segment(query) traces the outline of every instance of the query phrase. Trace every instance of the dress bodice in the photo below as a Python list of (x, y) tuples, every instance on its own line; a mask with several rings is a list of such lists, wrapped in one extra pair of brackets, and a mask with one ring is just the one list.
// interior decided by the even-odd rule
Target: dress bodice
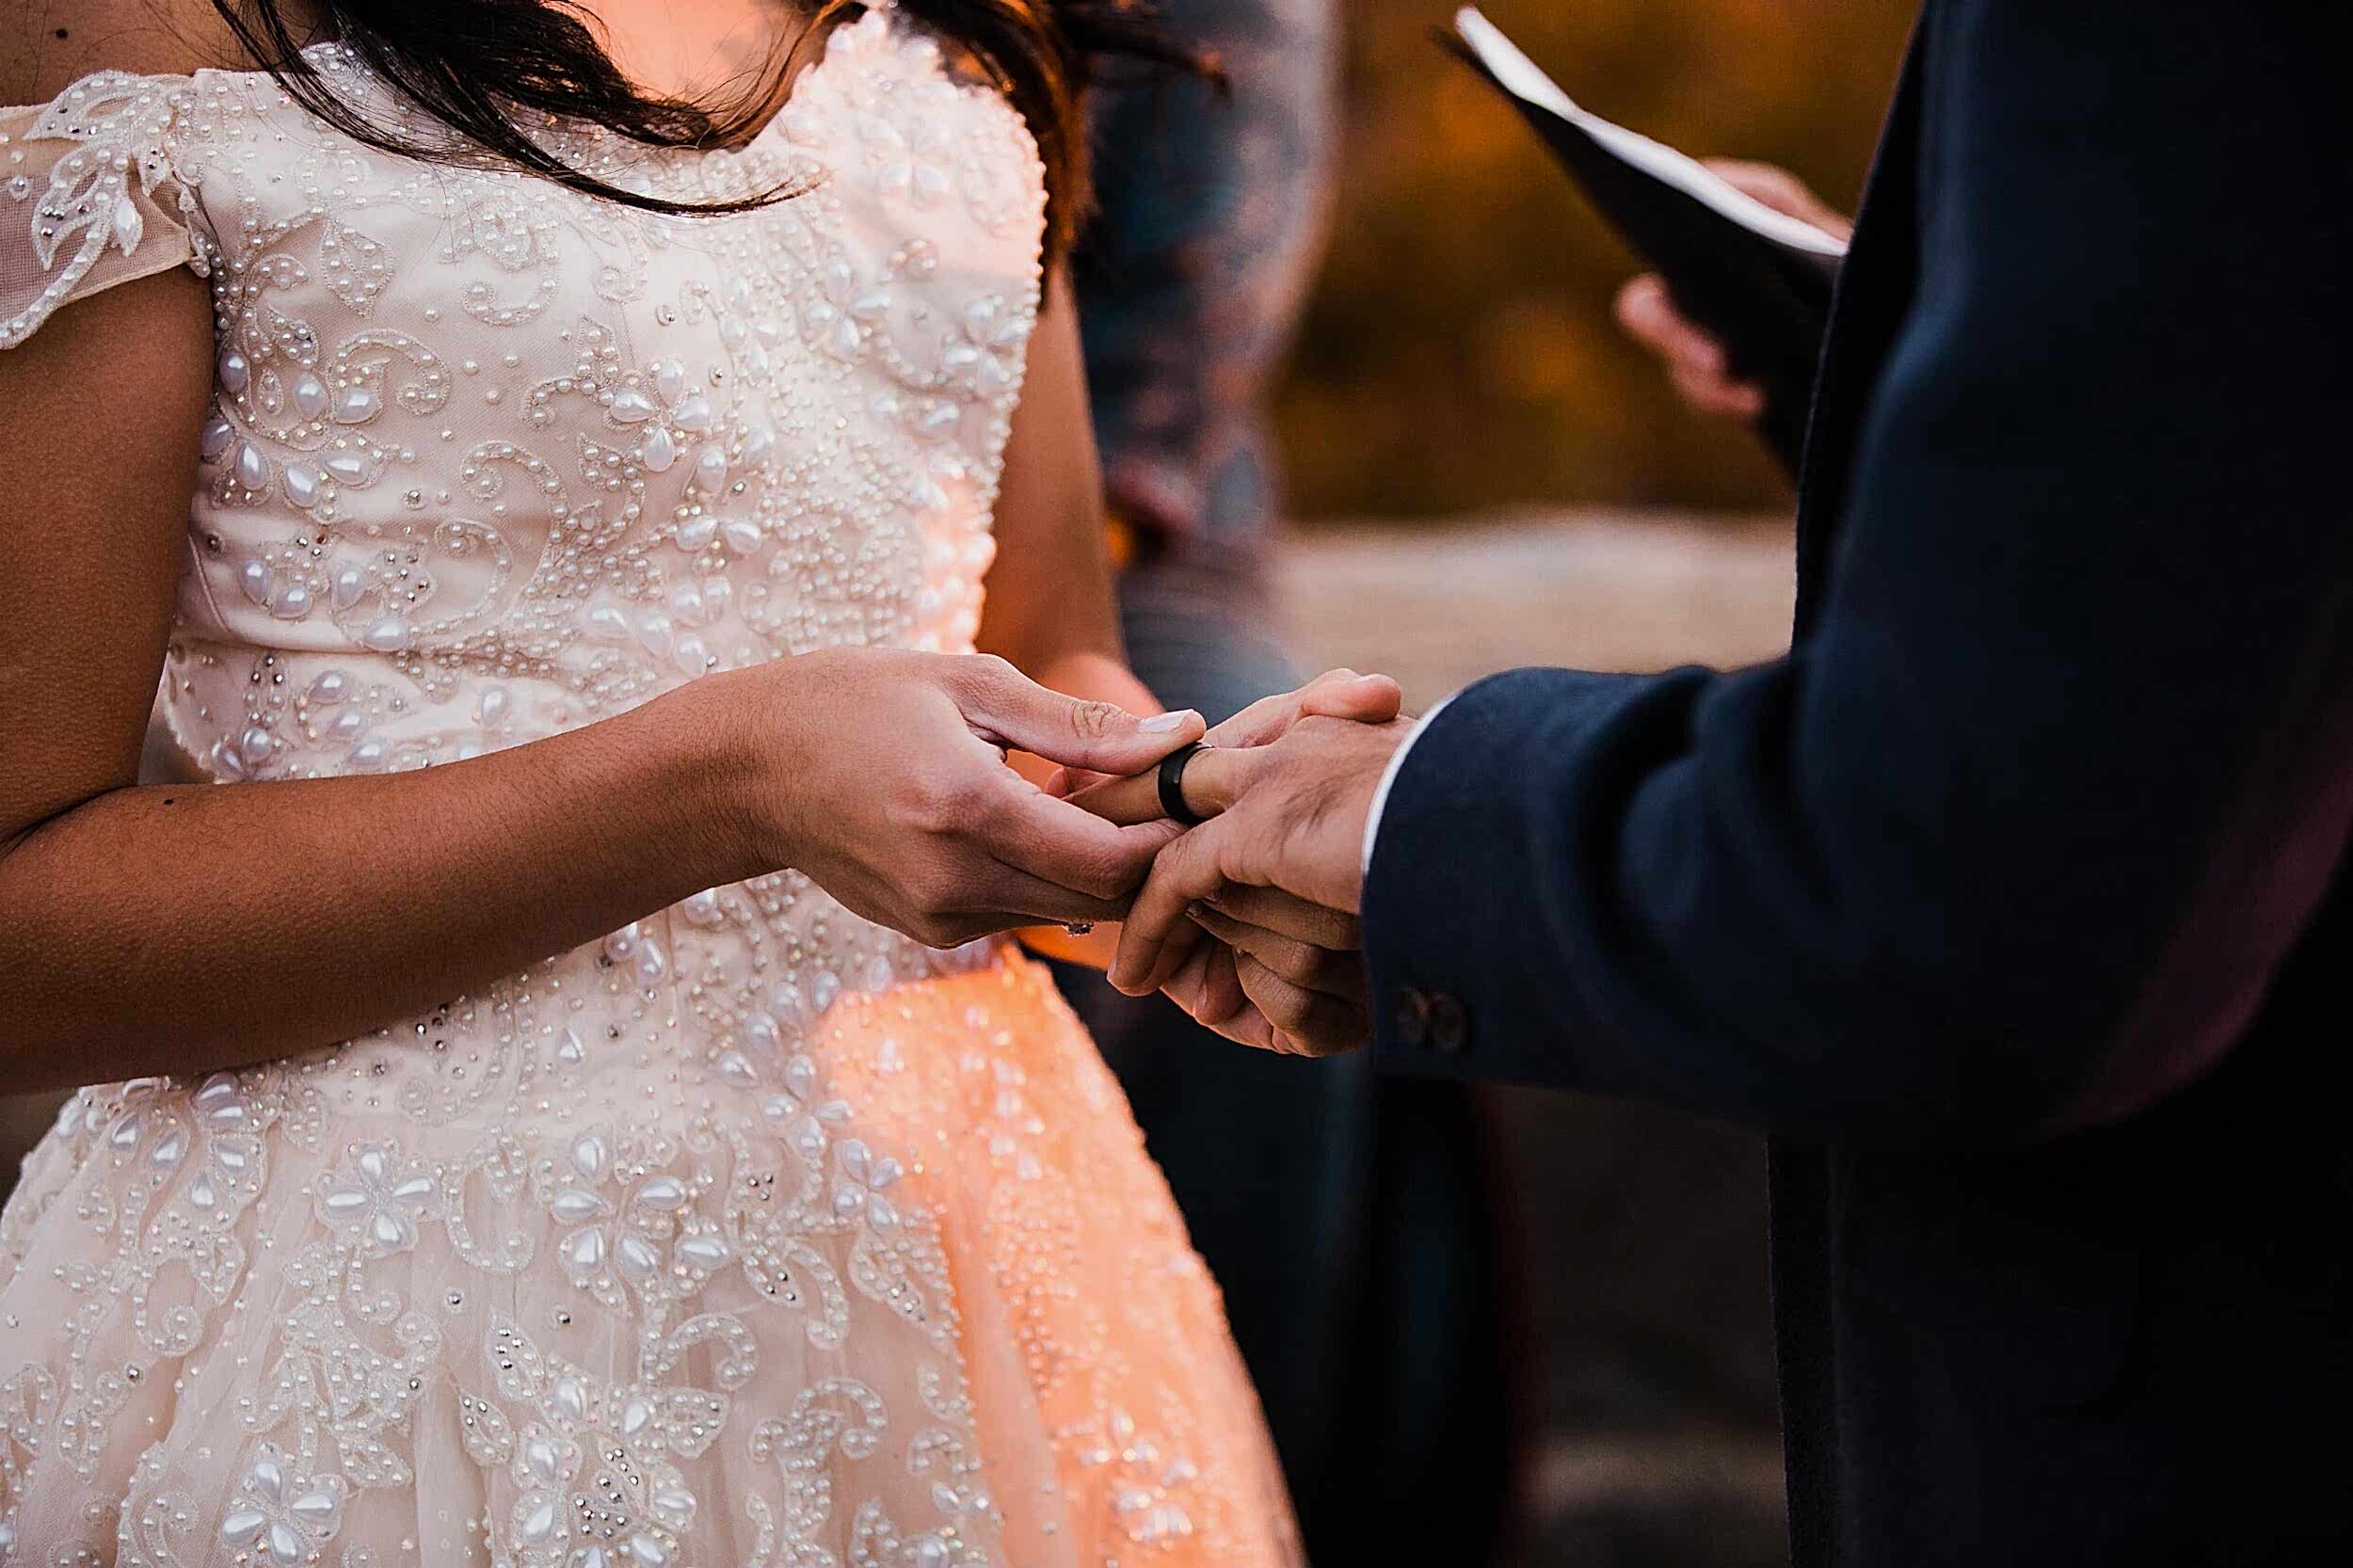
[[(313, 120), (260, 72), (90, 77), (46, 109), (0, 156), (18, 164), (64, 150), (44, 183), (21, 171), (7, 188), (52, 229), (48, 309), (74, 293), (76, 271), (181, 243), (216, 293), (218, 360), (162, 714), (199, 775), (230, 780), (420, 766), (545, 736), (708, 672), (833, 644), (970, 645), (1003, 441), (1037, 305), (1043, 187), (1032, 141), (999, 94), (952, 79), (937, 45), (878, 11), (837, 32), (779, 115), (742, 151), (654, 154), (598, 130), (547, 129), (553, 151), (631, 188), (691, 201), (783, 188), (796, 193), (750, 214), (683, 218), (636, 212), (512, 169), (434, 167), (369, 149)], [(399, 121), (406, 111), (334, 44), (310, 54), (327, 81), (373, 118)], [(45, 311), (39, 297), (10, 327), (23, 336)]]
[[(510, 168), (436, 165), (371, 149), (309, 115), (263, 72), (88, 76), (41, 109), (0, 112), (0, 215), (25, 229), (0, 238), (0, 348), (24, 340), (67, 302), (183, 264), (211, 280), (217, 360), (156, 720), (188, 776), (220, 783), (434, 766), (589, 723), (709, 672), (847, 644), (969, 649), (991, 552), (990, 511), (1041, 290), (1044, 173), (1026, 124), (996, 90), (958, 79), (937, 41), (882, 7), (835, 30), (779, 113), (741, 151), (654, 152), (591, 127), (535, 127), (553, 152), (616, 184), (689, 201), (791, 192), (748, 213), (680, 218), (619, 206)], [(268, 1074), (323, 1109), (390, 1109), (463, 1128), (536, 1127), (663, 1082), (648, 1117), (672, 1122), (712, 1094), (746, 1113), (835, 1001), (997, 962), (994, 943), (939, 954), (856, 917), (788, 871), (698, 895), (489, 987)], [(337, 44), (306, 56), (344, 102), (408, 137), (430, 130)]]

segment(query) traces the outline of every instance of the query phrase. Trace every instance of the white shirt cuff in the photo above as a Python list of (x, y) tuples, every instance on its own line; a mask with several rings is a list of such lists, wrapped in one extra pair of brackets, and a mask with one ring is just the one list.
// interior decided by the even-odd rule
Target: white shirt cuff
[(1419, 718), (1389, 760), (1379, 781), (1369, 808), (1361, 847), (1361, 872), (1369, 876), (1379, 830), (1391, 790), (1410, 751), (1431, 724), (1454, 697), (1450, 694)]

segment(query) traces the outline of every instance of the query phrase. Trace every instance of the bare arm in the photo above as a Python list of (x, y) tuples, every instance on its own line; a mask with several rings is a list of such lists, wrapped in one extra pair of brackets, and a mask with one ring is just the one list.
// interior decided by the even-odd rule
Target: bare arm
[(1157, 711), (1144, 688), (1124, 665), (1104, 532), (1105, 504), (1075, 306), (1066, 273), (1058, 267), (1048, 280), (1046, 298), (1031, 343), (1023, 389), (1008, 441), (994, 529), (998, 545), (978, 640), (982, 651), (999, 654), (1042, 683), (1073, 695), (1111, 699), (1142, 712)]
[[(8, 1085), (16, 1089), (225, 1064), (342, 1038), (502, 973), (700, 888), (754, 871), (728, 792), (743, 783), (694, 703), (660, 702), (606, 725), (444, 769), (383, 776), (215, 787), (131, 787), (169, 623), (198, 428), (210, 393), (211, 305), (201, 283), (178, 271), (115, 289), (70, 308), (0, 362), (0, 461), (23, 476), (8, 512), (9, 570), (0, 573), (0, 1002)], [(86, 432), (90, 460), (58, 461), (56, 431)]]
[[(1159, 712), (1161, 705), (1126, 665), (1118, 627), (1105, 534), (1105, 501), (1074, 298), (1066, 272), (1059, 267), (1049, 277), (1010, 436), (993, 528), (998, 547), (977, 642), (1049, 688), (1080, 698), (1107, 701), (1137, 712)], [(1104, 968), (1115, 949), (1116, 929), (1108, 927), (1080, 937), (1051, 927), (1022, 932), (1024, 943), (1050, 957)], [(1055, 771), (1052, 763), (1017, 754), (1009, 760), (1027, 778), (1044, 784)]]
[(941, 944), (1038, 920), (1097, 920), (1140, 878), (1156, 836), (1112, 829), (1017, 781), (998, 763), (1001, 744), (1128, 772), (1199, 733), (1197, 723), (1148, 733), (1111, 709), (1052, 697), (996, 661), (852, 648), (708, 678), (600, 724), (461, 763), (393, 776), (230, 785), (136, 787), (136, 758), (165, 648), (212, 361), (211, 304), (196, 280), (178, 271), (127, 283), (66, 308), (22, 346), (0, 355), (0, 464), (15, 476), (0, 524), (8, 569), (0, 573), (0, 1092), (232, 1065), (324, 1045), (398, 1018), (704, 888), (792, 864), (859, 912)]

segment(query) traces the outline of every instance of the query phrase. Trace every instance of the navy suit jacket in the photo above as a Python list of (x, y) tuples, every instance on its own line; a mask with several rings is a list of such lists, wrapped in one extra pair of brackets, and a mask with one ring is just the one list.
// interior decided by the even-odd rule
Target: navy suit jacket
[(1517, 671), (1469, 688), (1422, 733), (1388, 797), (1363, 901), (1380, 1058), (1389, 1066), (1641, 1096), (1766, 1127), (1774, 1140), (1775, 1279), (1799, 1560), (1881, 1566), (2342, 1560), (2352, 1533), (2353, 1142), (2337, 1077), (2353, 1033), (2353, 896), (2342, 870), (2353, 792), (2353, 142), (2340, 8), (2313, 0), (1928, 0), (1866, 196), (1826, 347), (1801, 479), (1798, 629), (1786, 659), (1733, 674)]

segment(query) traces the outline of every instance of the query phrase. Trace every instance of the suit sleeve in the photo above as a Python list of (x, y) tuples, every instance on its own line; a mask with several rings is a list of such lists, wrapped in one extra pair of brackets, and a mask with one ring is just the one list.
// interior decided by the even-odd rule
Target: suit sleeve
[(1817, 611), (1785, 660), (1734, 674), (1517, 671), (1466, 690), (1422, 736), (1394, 783), (1372, 855), (1363, 906), (1380, 1054), (1391, 1065), (1639, 1096), (1783, 1129), (1866, 1138), (2005, 1143), (2129, 1114), (2199, 1077), (2239, 1035), (2335, 877), (2353, 808), (2353, 514), (2346, 502), (2353, 360), (2345, 176), (2353, 160), (2313, 7), (2185, 10), (2184, 25), (2096, 6), (2098, 27), (2033, 7), (1949, 6), (1927, 72), (1916, 291), (1865, 406)]

